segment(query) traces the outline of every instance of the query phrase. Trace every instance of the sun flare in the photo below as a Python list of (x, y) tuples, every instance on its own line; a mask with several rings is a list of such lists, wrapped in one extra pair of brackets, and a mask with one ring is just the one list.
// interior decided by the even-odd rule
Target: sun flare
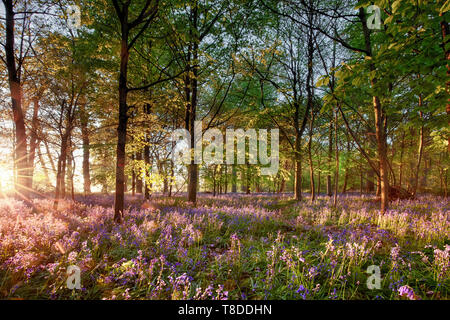
[(4, 166), (0, 166), (0, 191), (2, 192), (9, 191), (13, 190), (14, 181), (14, 177), (13, 170)]

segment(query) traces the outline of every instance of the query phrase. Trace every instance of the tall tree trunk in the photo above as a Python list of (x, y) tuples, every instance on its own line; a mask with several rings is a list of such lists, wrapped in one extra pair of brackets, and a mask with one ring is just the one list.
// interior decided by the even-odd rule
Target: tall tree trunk
[(338, 138), (338, 131), (337, 133), (338, 125), (338, 110), (336, 110), (335, 113), (335, 174), (334, 195), (333, 204), (336, 208), (337, 204), (338, 189), (339, 181), (339, 159)]
[(124, 193), (127, 193), (128, 191), (128, 182), (129, 178), (127, 174), (125, 174), (124, 185)]
[[(151, 1), (147, 1), (142, 10), (135, 13), (136, 17), (133, 21), (129, 22), (129, 8), (132, 1), (124, 1), (112, 0), (113, 5), (120, 23), (121, 29), (121, 44), (120, 63), (119, 86), (119, 122), (117, 130), (118, 135), (116, 155), (116, 179), (115, 194), (114, 217), (115, 222), (120, 223), (123, 221), (125, 193), (125, 167), (126, 155), (125, 151), (127, 134), (128, 115), (127, 94), (129, 90), (127, 86), (129, 52), (136, 41), (143, 33), (157, 14), (159, 1), (155, 1), (153, 6), (150, 7)], [(140, 30), (134, 36), (128, 44), (130, 30), (139, 26)]]
[[(192, 72), (193, 76), (190, 80), (192, 93), (189, 116), (190, 116), (189, 131), (191, 135), (191, 147), (192, 155), (194, 154), (195, 144), (195, 129), (196, 111), (198, 96), (198, 77), (199, 69), (198, 52), (199, 48), (198, 29), (198, 11), (197, 2), (195, 2), (192, 14), (192, 25), (194, 33), (193, 36), (192, 53), (193, 61)], [(198, 166), (195, 162), (194, 156), (192, 156), (188, 171), (189, 178), (188, 187), (188, 201), (195, 204), (197, 200), (198, 176)]]
[(246, 165), (246, 172), (245, 170), (246, 174), (245, 173), (246, 177), (246, 194), (250, 194), (251, 186), (250, 188), (251, 183), (250, 172), (250, 165), (248, 162)]
[[(450, 62), (449, 64), (450, 58), (450, 49), (448, 49), (448, 39), (446, 39), (449, 35), (450, 34), (449, 29), (449, 22), (444, 19), (440, 22), (441, 29), (442, 41), (442, 47), (444, 51), (444, 56), (447, 63), (446, 66), (447, 70), (447, 74), (446, 89), (448, 96), (446, 106), (446, 111), (448, 119), (448, 124), (450, 127)], [(448, 151), (450, 154), (450, 135), (448, 138)], [(443, 11), (440, 15), (442, 18), (444, 15)]]
[(48, 169), (46, 166), (42, 153), (40, 147), (40, 143), (38, 142), (37, 146), (38, 158), (46, 180), (46, 183), (49, 187), (51, 184), (51, 182), (49, 174)]
[(300, 107), (297, 95), (296, 89), (294, 89), (294, 100), (295, 98), (294, 106), (295, 110), (294, 117), (295, 141), (295, 146), (294, 150), (296, 162), (295, 165), (295, 185), (294, 192), (295, 200), (299, 201), (302, 199), (301, 188), (302, 181), (301, 180), (301, 139), (307, 123), (309, 115), (310, 109), (312, 113), (313, 103), (313, 94), (312, 90), (311, 81), (313, 81), (313, 54), (315, 48), (313, 44), (313, 36), (312, 23), (311, 21), (312, 17), (310, 12), (308, 16), (311, 28), (308, 31), (308, 54), (307, 69), (308, 69), (306, 82), (307, 90), (307, 104), (306, 109), (301, 127), (299, 123), (299, 109)]
[(444, 170), (444, 197), (447, 198), (448, 196), (448, 183), (447, 179), (448, 175), (448, 168), (447, 168), (445, 169)]
[(363, 194), (363, 170), (362, 165), (361, 163), (359, 167), (360, 175), (360, 196), (364, 195)]
[(216, 193), (216, 165), (213, 165), (213, 176), (212, 174), (213, 182), (213, 197), (215, 197)]
[(29, 167), (29, 177), (27, 188), (32, 191), (33, 186), (34, 166), (36, 150), (38, 143), (38, 127), (39, 123), (38, 122), (39, 100), (36, 96), (33, 99), (33, 113), (31, 129), (30, 136), (30, 146), (28, 163)]
[(369, 170), (367, 173), (366, 189), (367, 193), (372, 193), (374, 190), (374, 178), (375, 174), (374, 174), (373, 170)]
[(330, 121), (329, 131), (328, 148), (328, 165), (327, 184), (327, 194), (330, 198), (332, 195), (332, 186), (331, 175), (333, 146), (333, 140), (332, 142), (333, 136), (333, 121)]
[(346, 166), (344, 173), (344, 182), (342, 188), (342, 192), (343, 194), (346, 193), (347, 189), (348, 177), (348, 169)]
[(123, 222), (124, 200), (124, 187), (125, 173), (124, 175), (126, 152), (125, 154), (127, 131), (128, 117), (127, 92), (128, 94), (127, 81), (129, 54), (128, 39), (129, 34), (128, 15), (128, 6), (123, 5), (121, 15), (119, 13), (119, 17), (121, 20), (121, 43), (120, 64), (119, 87), (119, 121), (117, 129), (117, 133), (118, 137), (117, 141), (116, 158), (116, 174), (115, 193), (114, 216), (114, 222), (119, 223)]
[(311, 151), (312, 145), (312, 132), (314, 119), (313, 114), (312, 115), (313, 111), (311, 108), (311, 120), (310, 133), (308, 145), (309, 168), (310, 170), (310, 186), (311, 196), (310, 200), (312, 203), (315, 199), (315, 188), (314, 173), (314, 169), (312, 155), (312, 149)]
[[(332, 188), (333, 190), (332, 183), (332, 169), (333, 163), (332, 165), (333, 142), (333, 112), (331, 112), (330, 119), (329, 133), (328, 142), (328, 164), (327, 187), (327, 194), (330, 198), (333, 193)], [(336, 41), (333, 41), (332, 56), (332, 68), (334, 69), (336, 66)], [(335, 73), (333, 72), (331, 77), (330, 88), (332, 93), (334, 94), (335, 81), (336, 81), (335, 77)], [(334, 32), (336, 37), (336, 29)]]
[(51, 154), (51, 153), (48, 142), (44, 139), (43, 141), (46, 149), (47, 156), (49, 160), (51, 167), (52, 172), (56, 175), (57, 170), (55, 164), (55, 163)]
[(222, 184), (223, 176), (222, 169), (224, 168), (220, 167), (219, 173), (218, 188), (218, 192), (220, 196), (222, 194), (223, 182)]
[(88, 126), (89, 116), (86, 111), (84, 104), (80, 104), (80, 120), (82, 140), (83, 152), (83, 157), (82, 168), (83, 174), (84, 194), (85, 196), (91, 194), (90, 166), (90, 139)]
[[(295, 146), (295, 176), (294, 197), (296, 201), (301, 201), (302, 199), (302, 192), (301, 188), (302, 182), (302, 176), (301, 155), (301, 138), (300, 133), (298, 129), (298, 120), (293, 122), (295, 122), (296, 131)], [(296, 115), (296, 119), (298, 119), (297, 117)]]
[(14, 32), (16, 19), (12, 0), (4, 0), (6, 19), (6, 36), (5, 49), (6, 65), (8, 73), (8, 79), (10, 90), (13, 116), (15, 127), (15, 165), (16, 169), (15, 190), (15, 194), (18, 199), (22, 199), (28, 202), (29, 196), (29, 190), (27, 186), (29, 185), (29, 172), (27, 146), (27, 139), (24, 116), (22, 106), (22, 89), (20, 76), (20, 72), (17, 68), (15, 57), (15, 36)]
[(301, 158), (300, 158), (296, 160), (295, 165), (295, 187), (294, 192), (295, 200), (300, 201), (302, 200), (302, 167)]
[[(372, 100), (375, 118), (375, 126), (378, 158), (380, 164), (379, 168), (381, 199), (381, 206), (380, 210), (381, 214), (385, 213), (388, 207), (389, 197), (388, 199), (389, 187), (387, 161), (387, 152), (385, 120), (386, 115), (384, 114), (380, 100), (378, 96), (374, 95)], [(370, 35), (370, 31), (367, 26), (366, 14), (365, 13), (364, 8), (359, 8), (359, 14), (362, 22), (366, 53), (368, 57), (372, 57), (372, 52)], [(375, 77), (370, 79), (371, 86), (374, 90), (377, 85), (377, 79)], [(376, 70), (374, 63), (372, 61), (369, 66), (370, 72), (375, 72)]]
[[(143, 193), (143, 181), (141, 171), (140, 169), (136, 174), (136, 193), (141, 194)], [(142, 166), (142, 161), (143, 159), (142, 154), (142, 150), (138, 150), (136, 154), (136, 159), (140, 168), (141, 164)]]
[[(311, 202), (315, 201), (315, 190), (314, 173), (314, 169), (312, 157), (311, 152), (313, 131), (314, 121), (314, 108), (313, 104), (314, 92), (312, 81), (314, 80), (313, 69), (313, 56), (315, 47), (313, 40), (313, 32), (312, 28), (313, 20), (313, 14), (311, 10), (308, 13), (309, 26), (308, 35), (308, 63), (307, 67), (308, 69), (306, 82), (307, 96), (307, 105), (310, 112), (310, 127), (308, 149), (310, 172), (310, 178)], [(309, 4), (312, 5), (311, 1)]]
[(377, 182), (376, 195), (377, 197), (381, 197), (381, 179), (378, 175), (377, 178)]
[(161, 162), (160, 173), (163, 174), (163, 193), (165, 196), (168, 192), (168, 174), (169, 174), (168, 170), (167, 161)]
[(421, 178), (419, 184), (421, 187), (421, 189), (426, 190), (426, 189), (428, 185), (429, 172), (432, 167), (432, 159), (427, 157), (429, 156), (426, 153), (423, 155), (424, 169), (422, 176), (422, 180)]
[(131, 157), (132, 163), (133, 161), (132, 176), (132, 196), (135, 196), (136, 190), (136, 170), (134, 168), (134, 163), (135, 157), (134, 152)]
[(346, 135), (347, 141), (347, 155), (345, 163), (344, 184), (343, 182), (342, 193), (346, 193), (347, 189), (348, 177), (348, 169), (349, 163), (348, 159), (350, 155), (350, 138), (348, 134)]
[[(424, 125), (422, 124), (420, 129), (419, 136), (419, 141), (417, 158), (417, 162), (415, 170), (414, 183), (413, 189), (412, 192), (413, 195), (416, 195), (418, 187), (419, 181), (419, 177), (420, 167), (422, 159), (424, 144)], [(423, 96), (419, 95), (419, 104), (421, 107), (422, 103), (422, 97)], [(418, 111), (420, 112), (420, 117), (423, 122), (423, 115), (422, 111)]]
[(224, 164), (224, 172), (225, 174), (224, 179), (225, 177), (224, 184), (224, 193), (227, 194), (228, 184), (228, 165), (226, 164)]
[(278, 193), (283, 193), (285, 189), (286, 184), (286, 180), (282, 177), (281, 179), (280, 186), (278, 190)]
[(317, 193), (317, 195), (320, 196), (321, 188), (321, 177), (320, 162), (318, 165), (319, 168), (318, 173)]
[[(375, 117), (376, 127), (376, 133), (378, 156), (380, 164), (380, 175), (381, 197), (381, 206), (380, 210), (383, 215), (387, 211), (388, 205), (389, 197), (388, 199), (389, 186), (387, 164), (386, 138), (385, 134), (385, 130), (383, 127), (383, 123), (382, 119), (384, 116), (381, 108), (381, 104), (379, 99), (376, 95), (373, 100), (374, 106)], [(374, 79), (372, 82), (374, 86), (375, 84)]]
[(261, 188), (261, 177), (257, 174), (255, 174), (254, 179), (255, 190), (258, 194), (259, 193), (262, 191)]
[(400, 189), (402, 187), (403, 169), (403, 160), (405, 144), (405, 131), (402, 132), (402, 137), (400, 155), (399, 173), (399, 185)]
[(173, 186), (175, 182), (174, 169), (174, 164), (172, 158), (170, 161), (170, 179), (169, 188), (169, 192), (168, 196), (170, 197), (172, 196), (172, 192)]
[(236, 193), (237, 191), (237, 174), (236, 165), (234, 164), (232, 164), (232, 186), (231, 191), (232, 193)]
[[(150, 183), (151, 168), (150, 157), (150, 150), (149, 141), (150, 143), (149, 131), (147, 131), (146, 136), (146, 143), (144, 147), (144, 152), (145, 172), (145, 178), (146, 176), (145, 185), (145, 199), (149, 199), (150, 197), (150, 188), (151, 190)], [(150, 115), (151, 111), (151, 105), (147, 103), (144, 108), (147, 115)]]
[(69, 151), (67, 155), (68, 168), (67, 172), (68, 176), (69, 185), (71, 192), (71, 197), (72, 201), (75, 201), (75, 192), (74, 185), (75, 163), (73, 153), (73, 146), (72, 139), (70, 139), (69, 142)]
[(65, 197), (65, 184), (66, 166), (67, 154), (69, 134), (67, 131), (62, 137), (61, 141), (60, 152), (58, 159), (56, 177), (55, 197), (53, 206), (55, 210), (58, 208), (58, 204), (60, 199)]

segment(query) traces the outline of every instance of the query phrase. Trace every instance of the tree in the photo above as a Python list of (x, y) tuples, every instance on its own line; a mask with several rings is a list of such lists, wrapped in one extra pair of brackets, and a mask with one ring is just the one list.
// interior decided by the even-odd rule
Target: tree
[[(114, 7), (118, 19), (120, 23), (120, 38), (121, 42), (120, 63), (119, 88), (119, 122), (117, 130), (118, 136), (116, 155), (116, 179), (115, 202), (115, 209), (114, 220), (119, 223), (123, 221), (124, 199), (124, 188), (125, 178), (124, 171), (126, 155), (125, 152), (127, 133), (128, 111), (127, 98), (129, 90), (127, 82), (128, 80), (128, 66), (130, 51), (135, 43), (148, 27), (157, 15), (159, 0), (148, 0), (138, 9), (134, 6), (139, 6), (136, 1), (129, 1), (123, 2), (119, 0), (112, 0)], [(137, 17), (133, 19), (129, 16), (133, 11), (137, 13)], [(130, 33), (137, 28), (138, 30), (134, 35)]]

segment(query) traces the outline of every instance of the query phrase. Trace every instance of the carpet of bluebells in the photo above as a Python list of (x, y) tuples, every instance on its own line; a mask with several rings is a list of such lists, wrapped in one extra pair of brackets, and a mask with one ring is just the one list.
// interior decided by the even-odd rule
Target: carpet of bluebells
[[(118, 225), (113, 222), (112, 196), (98, 195), (79, 198), (77, 202), (61, 202), (57, 211), (53, 210), (51, 200), (34, 200), (36, 210), (30, 209), (21, 202), (10, 199), (0, 199), (0, 298), (7, 299), (301, 299), (450, 299), (450, 205), (447, 198), (422, 196), (417, 199), (393, 202), (385, 215), (379, 215), (379, 205), (372, 196), (341, 195), (336, 209), (328, 196), (320, 196), (313, 204), (306, 199), (299, 203), (291, 200), (291, 195), (273, 195), (265, 194), (212, 196), (202, 193), (195, 208), (180, 196), (172, 197), (154, 196), (150, 203), (129, 195), (124, 224)], [(71, 264), (81, 268), (81, 290), (67, 289), (67, 269)], [(380, 266), (381, 273), (381, 288), (369, 290), (367, 268), (372, 265)]]

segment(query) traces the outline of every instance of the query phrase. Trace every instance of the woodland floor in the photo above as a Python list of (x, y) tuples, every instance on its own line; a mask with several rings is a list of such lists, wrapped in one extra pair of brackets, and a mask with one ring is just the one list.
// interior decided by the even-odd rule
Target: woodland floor
[[(34, 213), (20, 202), (10, 199), (0, 199), (0, 298), (15, 299), (448, 299), (450, 295), (450, 205), (447, 198), (421, 195), (417, 200), (401, 200), (391, 203), (390, 210), (383, 216), (379, 215), (378, 204), (372, 196), (340, 195), (337, 208), (333, 207), (331, 198), (321, 194), (312, 205), (308, 198), (297, 204), (289, 195), (253, 194), (249, 195), (231, 194), (214, 197), (209, 194), (200, 194), (197, 206), (193, 207), (181, 196), (168, 197), (154, 196), (149, 203), (140, 198), (128, 196), (124, 224), (116, 225), (113, 221), (113, 196), (95, 195), (87, 197), (77, 196), (77, 202), (63, 201), (55, 212), (52, 208), (52, 200), (34, 199), (38, 213)], [(81, 270), (81, 290), (67, 289), (67, 267), (76, 264)], [(380, 266), (381, 275), (380, 289), (369, 289), (367, 268), (372, 265)]]

